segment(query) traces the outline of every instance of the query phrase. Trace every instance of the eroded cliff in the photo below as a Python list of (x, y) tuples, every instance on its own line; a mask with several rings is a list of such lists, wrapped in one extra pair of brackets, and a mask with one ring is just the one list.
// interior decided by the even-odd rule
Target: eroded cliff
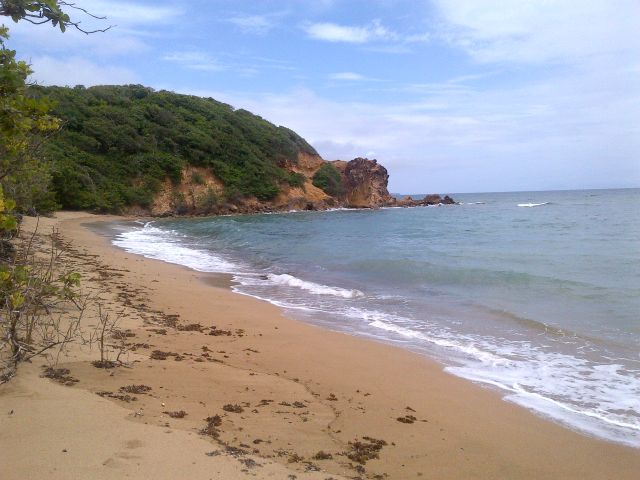
[[(323, 210), (331, 208), (378, 208), (388, 206), (410, 207), (456, 202), (448, 196), (430, 195), (419, 201), (409, 198), (398, 200), (390, 195), (388, 191), (389, 175), (387, 169), (375, 160), (359, 157), (347, 162), (339, 160), (327, 162), (318, 155), (300, 152), (296, 161), (284, 163), (281, 167), (293, 173), (301, 175), (301, 186), (283, 186), (276, 197), (268, 201), (260, 200), (255, 197), (229, 197), (225, 193), (225, 185), (209, 169), (198, 167), (187, 167), (183, 170), (180, 182), (175, 183), (167, 179), (148, 209), (130, 208), (129, 213), (142, 214), (146, 213), (155, 216), (186, 215), (213, 215), (235, 213), (251, 213), (298, 210)], [(341, 186), (339, 193), (331, 195), (314, 185), (314, 177), (320, 168), (329, 163), (340, 174)]]

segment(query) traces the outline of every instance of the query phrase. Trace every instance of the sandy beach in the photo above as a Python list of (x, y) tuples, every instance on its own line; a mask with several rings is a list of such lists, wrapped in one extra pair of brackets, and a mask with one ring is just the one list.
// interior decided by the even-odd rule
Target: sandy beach
[[(640, 450), (602, 441), (569, 430), (502, 400), (499, 393), (445, 373), (439, 363), (400, 348), (312, 326), (287, 317), (274, 305), (231, 292), (226, 275), (208, 275), (124, 252), (87, 227), (89, 223), (119, 218), (61, 211), (52, 219), (41, 219), (39, 229), (42, 235), (56, 225), (63, 239), (65, 256), (82, 275), (83, 291), (94, 296), (126, 335), (127, 347), (121, 358), (126, 365), (110, 369), (95, 368), (91, 362), (99, 357), (95, 347), (76, 345), (58, 363), (77, 381), (68, 386), (41, 376), (44, 362), (21, 365), (17, 378), (0, 387), (0, 479), (32, 478), (67, 479), (153, 478), (162, 479), (256, 478), (525, 479), (636, 479), (640, 470)], [(89, 326), (97, 321), (95, 310), (84, 321)], [(25, 230), (33, 229), (34, 219), (26, 219)]]

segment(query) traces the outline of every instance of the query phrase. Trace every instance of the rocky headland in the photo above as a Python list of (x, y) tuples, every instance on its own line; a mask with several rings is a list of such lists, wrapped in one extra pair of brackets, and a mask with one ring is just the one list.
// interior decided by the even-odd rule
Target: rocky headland
[[(302, 175), (304, 179), (302, 186), (285, 186), (273, 200), (260, 200), (255, 197), (242, 197), (231, 201), (206, 203), (203, 199), (208, 195), (214, 198), (223, 198), (225, 185), (206, 168), (188, 167), (183, 170), (179, 184), (166, 180), (149, 208), (132, 207), (128, 209), (128, 214), (159, 216), (210, 215), (309, 210), (313, 211), (340, 208), (367, 209), (386, 207), (413, 207), (443, 204), (457, 204), (449, 195), (430, 194), (421, 199), (414, 199), (409, 196), (399, 199), (391, 195), (388, 190), (389, 172), (377, 160), (359, 157), (349, 161), (337, 160), (328, 162), (318, 155), (299, 152), (297, 162), (288, 162), (281, 166), (294, 174)], [(314, 184), (314, 177), (323, 165), (328, 164), (335, 168), (340, 176), (341, 188), (339, 193), (333, 195)]]

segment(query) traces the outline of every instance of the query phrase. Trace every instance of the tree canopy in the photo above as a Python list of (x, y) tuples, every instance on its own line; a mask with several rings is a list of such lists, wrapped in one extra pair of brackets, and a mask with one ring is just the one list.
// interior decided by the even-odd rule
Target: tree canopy
[(294, 132), (284, 127), (278, 127), (251, 113), (211, 99), (153, 90), (139, 85), (64, 88), (60, 87), (30, 87), (30, 95), (36, 98), (49, 98), (56, 105), (52, 111), (65, 125), (44, 147), (43, 151), (53, 164), (53, 186), (59, 203), (66, 208), (117, 211), (129, 205), (147, 206), (165, 178), (180, 182), (182, 169), (188, 165), (207, 168), (223, 182), (229, 199), (252, 196), (264, 201), (275, 197), (283, 185), (302, 185), (302, 179), (285, 168), (297, 161), (298, 152), (317, 153), (308, 143)]

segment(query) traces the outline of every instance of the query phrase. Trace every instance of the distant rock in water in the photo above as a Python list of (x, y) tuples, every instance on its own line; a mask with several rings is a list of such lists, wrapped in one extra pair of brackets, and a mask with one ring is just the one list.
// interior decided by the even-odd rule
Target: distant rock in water
[(427, 194), (424, 198), (420, 199), (414, 199), (410, 196), (407, 196), (401, 199), (395, 201), (395, 206), (404, 207), (433, 206), (434, 205), (454, 205), (459, 204), (453, 198), (448, 195), (443, 196), (436, 194)]

